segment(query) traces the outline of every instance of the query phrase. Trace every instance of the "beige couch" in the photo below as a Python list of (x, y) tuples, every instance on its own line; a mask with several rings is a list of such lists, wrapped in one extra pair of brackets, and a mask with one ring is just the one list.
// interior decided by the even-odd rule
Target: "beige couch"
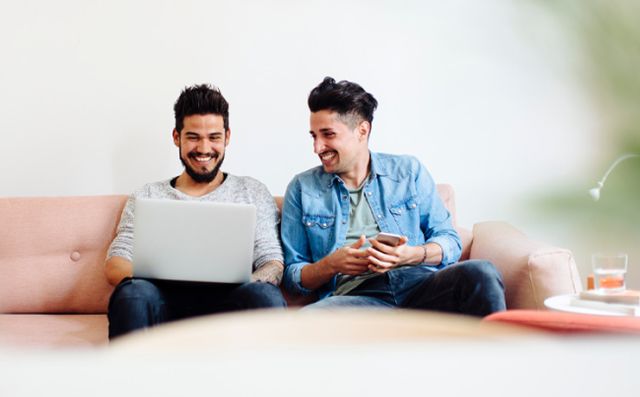
[[(113, 238), (126, 195), (84, 197), (0, 198), (0, 345), (75, 346), (104, 345), (107, 341), (107, 321), (105, 313), (112, 288), (104, 278), (103, 267), (106, 251)], [(473, 230), (458, 228), (463, 240), (463, 259), (472, 258), (489, 259), (500, 269), (505, 281), (508, 309), (543, 309), (543, 300), (549, 296), (580, 291), (581, 284), (571, 252), (531, 240), (511, 226), (502, 222), (482, 222), (474, 225)], [(453, 190), (449, 185), (438, 185), (438, 191), (455, 219), (455, 206)], [(276, 198), (280, 207), (282, 198)]]

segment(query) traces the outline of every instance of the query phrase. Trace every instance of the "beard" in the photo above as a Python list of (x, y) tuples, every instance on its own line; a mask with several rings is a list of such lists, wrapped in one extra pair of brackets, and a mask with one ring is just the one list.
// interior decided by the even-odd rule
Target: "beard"
[[(222, 164), (224, 160), (224, 154), (220, 155), (216, 153), (212, 157), (215, 159), (219, 159), (218, 163), (215, 166), (211, 171), (205, 172), (199, 171), (193, 168), (185, 161), (181, 155), (179, 155), (180, 161), (184, 165), (186, 173), (197, 183), (209, 183), (213, 181), (217, 175)], [(201, 153), (191, 152), (186, 155), (191, 158), (201, 155)], [(180, 152), (181, 154), (181, 147)]]

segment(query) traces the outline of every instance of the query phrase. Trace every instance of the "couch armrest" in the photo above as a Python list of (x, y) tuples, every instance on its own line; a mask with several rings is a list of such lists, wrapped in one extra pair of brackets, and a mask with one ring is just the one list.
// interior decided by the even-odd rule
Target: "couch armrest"
[(561, 294), (576, 293), (583, 289), (572, 253), (568, 250), (554, 247), (547, 244), (531, 240), (521, 232), (512, 226), (504, 222), (484, 222), (473, 225), (473, 239), (470, 255), (470, 259), (485, 259), (491, 261), (501, 273), (504, 281), (507, 309), (544, 309), (544, 300), (548, 297)]

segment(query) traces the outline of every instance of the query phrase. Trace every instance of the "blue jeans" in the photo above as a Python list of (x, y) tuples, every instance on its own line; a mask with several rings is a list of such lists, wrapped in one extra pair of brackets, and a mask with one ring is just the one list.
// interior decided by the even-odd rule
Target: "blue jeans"
[(478, 316), (483, 316), (506, 309), (503, 284), (501, 275), (489, 261), (470, 260), (457, 263), (436, 271), (420, 266), (395, 269), (376, 277), (367, 280), (344, 296), (330, 296), (308, 306), (309, 309), (321, 308), (326, 309), (348, 307), (390, 308), (395, 307), (450, 312)]
[(222, 284), (131, 278), (125, 278), (115, 289), (111, 296), (108, 309), (109, 329), (109, 335), (110, 339), (135, 330), (144, 328), (170, 321), (207, 314), (241, 310), (278, 307), (282, 308), (286, 307), (286, 302), (279, 288), (269, 283), (256, 282), (241, 284)]

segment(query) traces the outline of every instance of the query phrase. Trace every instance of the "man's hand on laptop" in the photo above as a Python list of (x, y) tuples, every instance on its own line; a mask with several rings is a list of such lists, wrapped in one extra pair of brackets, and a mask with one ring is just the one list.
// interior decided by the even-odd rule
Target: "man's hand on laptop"
[(259, 268), (252, 273), (251, 278), (251, 282), (267, 282), (272, 284), (278, 287), (282, 279), (284, 266), (281, 262), (277, 261), (269, 261)]

